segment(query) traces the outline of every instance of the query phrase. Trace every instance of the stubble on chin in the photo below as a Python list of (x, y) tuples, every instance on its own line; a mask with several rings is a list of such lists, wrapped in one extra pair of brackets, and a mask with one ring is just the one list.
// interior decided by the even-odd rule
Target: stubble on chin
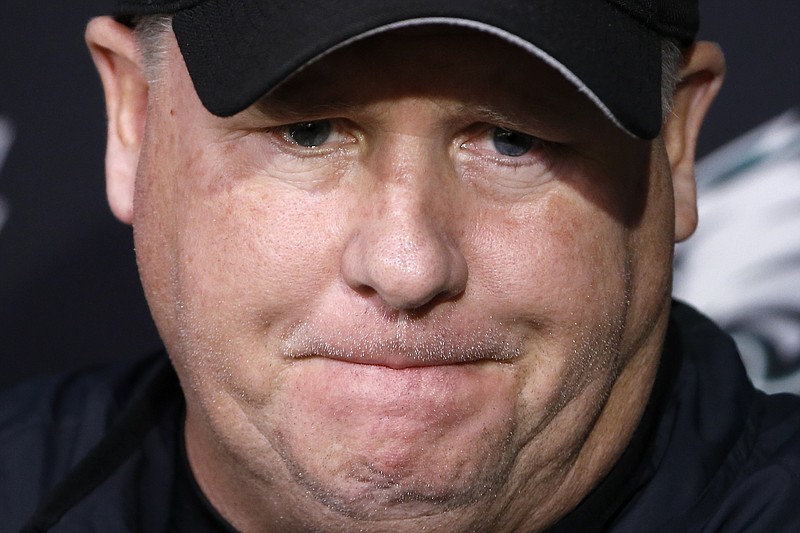
[(309, 471), (295, 452), (290, 440), (279, 432), (274, 446), (293, 481), (304, 490), (305, 494), (328, 510), (345, 518), (361, 523), (425, 519), (476, 506), (483, 508), (491, 507), (497, 495), (507, 483), (513, 467), (516, 454), (512, 450), (512, 431), (495, 446), (487, 446), (488, 439), (482, 443), (485, 449), (463, 450), (466, 458), (482, 457), (488, 465), (459, 469), (459, 474), (451, 482), (442, 483), (438, 469), (450, 466), (433, 464), (421, 453), (417, 464), (400, 471), (386, 472), (367, 457), (355, 455), (324, 477)]

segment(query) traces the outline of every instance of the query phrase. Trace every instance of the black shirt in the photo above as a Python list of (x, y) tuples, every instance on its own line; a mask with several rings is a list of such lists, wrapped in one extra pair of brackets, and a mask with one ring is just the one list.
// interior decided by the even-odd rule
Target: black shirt
[[(800, 531), (800, 423), (800, 398), (789, 395), (767, 396), (751, 388), (731, 340), (712, 323), (688, 307), (676, 303), (672, 312), (667, 340), (651, 398), (631, 443), (611, 471), (581, 504), (548, 531), (552, 533), (571, 532)], [(183, 442), (184, 405), (177, 378), (163, 353), (131, 366), (28, 384), (0, 394), (0, 517), (15, 530), (30, 518), (28, 531), (145, 531), (234, 532), (206, 500), (190, 472)]]

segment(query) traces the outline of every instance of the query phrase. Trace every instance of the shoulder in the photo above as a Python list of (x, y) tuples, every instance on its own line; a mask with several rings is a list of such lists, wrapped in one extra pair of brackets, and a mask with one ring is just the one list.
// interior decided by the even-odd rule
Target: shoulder
[[(780, 394), (768, 395), (761, 393), (757, 396), (755, 419), (757, 437), (749, 461), (749, 468), (745, 470), (745, 477), (764, 477), (764, 486), (782, 493), (793, 493), (792, 501), (800, 501), (800, 397), (792, 394)], [(800, 506), (793, 502), (792, 506), (796, 508), (798, 517), (800, 517)]]
[(166, 362), (166, 355), (156, 355), (129, 363), (99, 368), (89, 371), (32, 380), (0, 392), (0, 514), (6, 523), (13, 524), (28, 517), (40, 501), (101, 439), (110, 425), (123, 408)]
[(703, 531), (715, 532), (742, 531), (792, 532), (800, 530), (800, 429), (800, 397), (787, 394), (769, 396), (759, 393), (754, 404), (750, 420), (753, 443), (748, 454), (729, 458), (730, 462), (738, 463), (736, 472), (725, 494), (705, 525)]
[(695, 503), (678, 520), (681, 526), (670, 530), (715, 532), (760, 531), (780, 532), (800, 530), (800, 445), (800, 397), (790, 394), (768, 395), (753, 388), (746, 376), (733, 341), (712, 322), (687, 306), (675, 305), (672, 314), (680, 325), (684, 361), (682, 383), (678, 393), (681, 403), (684, 423), (673, 446), (679, 448), (684, 457), (697, 456), (695, 469), (705, 481), (700, 484)]

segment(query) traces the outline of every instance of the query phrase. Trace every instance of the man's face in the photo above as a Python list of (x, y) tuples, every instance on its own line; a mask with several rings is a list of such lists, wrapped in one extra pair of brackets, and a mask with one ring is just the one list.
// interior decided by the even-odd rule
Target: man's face
[[(262, 495), (263, 518), (301, 521), (308, 528), (360, 519), (376, 527), (427, 524), (461, 527), (536, 527), (566, 512), (597, 482), (625, 446), (642, 410), (652, 378), (665, 326), (674, 226), (670, 178), (660, 144), (634, 140), (613, 126), (591, 103), (555, 71), (523, 51), (485, 34), (433, 29), (380, 35), (342, 49), (305, 69), (250, 109), (227, 119), (212, 116), (199, 104), (173, 41), (159, 83), (152, 88), (134, 201), (135, 242), (143, 281), (156, 320), (187, 395), (187, 442), (191, 463), (205, 492), (236, 523), (236, 508)], [(226, 504), (225, 485), (250, 495)]]

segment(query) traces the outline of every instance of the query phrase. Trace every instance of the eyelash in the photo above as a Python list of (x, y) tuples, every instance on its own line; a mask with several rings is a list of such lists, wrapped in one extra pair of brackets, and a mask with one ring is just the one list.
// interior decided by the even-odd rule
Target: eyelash
[[(348, 145), (357, 142), (356, 137), (348, 132), (348, 128), (342, 127), (343, 119), (317, 119), (281, 125), (268, 128), (263, 131), (273, 138), (275, 143), (281, 151), (295, 157), (304, 158), (326, 156), (344, 148)], [(320, 123), (327, 121), (331, 123), (330, 135), (342, 137), (332, 141), (328, 138), (321, 144), (314, 146), (304, 146), (293, 140), (290, 135), (291, 128), (300, 127), (305, 124)]]
[[(459, 152), (466, 156), (470, 168), (476, 169), (480, 166), (490, 165), (495, 168), (505, 168), (515, 172), (524, 169), (531, 170), (526, 176), (513, 176), (514, 180), (540, 182), (549, 178), (561, 146), (560, 144), (518, 131), (493, 124), (479, 123), (466, 128), (464, 135), (455, 142)], [(359, 142), (359, 136), (351, 132), (356, 128), (345, 119), (314, 119), (272, 127), (266, 130), (272, 135), (281, 151), (294, 158), (301, 159), (326, 157), (345, 152), (349, 145), (354, 145)], [(330, 129), (324, 141), (316, 146), (304, 146), (293, 139), (290, 133), (291, 129), (305, 125), (328, 122)], [(530, 139), (531, 145), (525, 152), (517, 156), (503, 154), (498, 152), (494, 135), (499, 131), (507, 132), (512, 135), (521, 135)]]
[[(491, 124), (482, 124), (475, 127), (467, 140), (460, 144), (459, 148), (467, 154), (470, 161), (477, 163), (486, 164), (487, 161), (495, 167), (506, 168), (514, 171), (529, 168), (533, 171), (538, 171), (537, 179), (541, 179), (544, 174), (550, 174), (555, 164), (558, 160), (563, 146), (557, 142), (545, 140), (539, 137)], [(526, 136), (530, 138), (532, 143), (530, 149), (518, 156), (503, 155), (497, 151), (496, 146), (485, 148), (493, 143), (492, 135), (498, 128), (512, 133)]]

